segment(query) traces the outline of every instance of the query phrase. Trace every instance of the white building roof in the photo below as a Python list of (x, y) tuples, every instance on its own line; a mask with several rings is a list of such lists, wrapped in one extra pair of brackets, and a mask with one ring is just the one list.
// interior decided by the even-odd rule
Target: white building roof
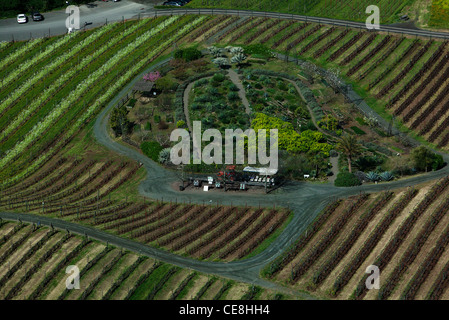
[(273, 175), (277, 174), (278, 170), (279, 169), (262, 168), (250, 167), (246, 167), (242, 170), (245, 172), (251, 172), (258, 173), (262, 175)]

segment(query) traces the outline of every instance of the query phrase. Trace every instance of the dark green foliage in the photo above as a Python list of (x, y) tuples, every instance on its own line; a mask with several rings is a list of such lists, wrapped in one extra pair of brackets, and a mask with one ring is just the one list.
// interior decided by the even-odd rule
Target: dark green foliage
[(415, 168), (420, 171), (437, 170), (444, 166), (444, 161), (441, 155), (436, 154), (424, 146), (419, 147), (414, 149), (411, 153), (411, 158), (413, 162)]
[(194, 87), (195, 88), (202, 87), (208, 84), (209, 82), (209, 80), (205, 78), (203, 79), (201, 79), (195, 82)]
[(207, 93), (212, 96), (220, 96), (220, 94), (219, 90), (215, 87), (208, 87), (207, 89)]
[(380, 136), (383, 137), (387, 137), (388, 135), (383, 131), (377, 128), (372, 129)]
[(136, 99), (130, 99), (129, 103), (128, 101), (128, 106), (133, 107), (134, 107), (137, 101)]
[(337, 177), (335, 181), (335, 186), (340, 187), (348, 187), (357, 186), (361, 184), (361, 183), (357, 177), (353, 174), (348, 172), (340, 172), (337, 176)]
[(212, 77), (211, 81), (213, 82), (220, 83), (224, 81), (225, 79), (225, 75), (221, 73), (217, 73)]
[(367, 124), (364, 119), (360, 118), (361, 117), (356, 117), (355, 119), (359, 124), (363, 126), (366, 125), (367, 125)]
[(385, 160), (385, 159), (379, 156), (375, 155), (376, 156), (362, 156), (357, 159), (354, 161), (354, 165), (358, 167), (360, 171), (364, 171), (365, 172), (375, 170), (375, 168), (383, 164)]
[(359, 128), (355, 126), (352, 126), (351, 128), (356, 134), (361, 135), (365, 135), (366, 133), (366, 132)]
[(277, 84), (278, 89), (282, 90), (283, 91), (287, 91), (288, 89), (288, 88), (284, 81), (278, 81)]
[(312, 120), (309, 120), (305, 126), (302, 126), (301, 131), (311, 130), (316, 131), (318, 130), (314, 124)]
[(267, 47), (261, 44), (251, 44), (253, 45), (243, 46), (242, 47), (244, 50), (245, 54), (250, 55), (251, 55), (255, 58), (266, 59), (270, 58), (272, 55), (270, 48)]
[(121, 107), (113, 109), (111, 114), (110, 121), (110, 125), (116, 136), (121, 136), (121, 135), (130, 133), (133, 127), (133, 123), (129, 121), (127, 117), (128, 111), (126, 107), (127, 106), (121, 106)]
[(213, 101), (213, 97), (207, 94), (205, 94), (195, 97), (194, 101), (195, 103), (199, 103), (200, 106), (202, 103), (211, 102)]
[(152, 160), (157, 162), (158, 160), (159, 154), (163, 149), (163, 147), (158, 143), (154, 141), (145, 141), (147, 142), (143, 142), (140, 147), (143, 153), (148, 156)]
[(327, 164), (327, 160), (318, 156), (316, 157), (311, 154), (301, 154), (301, 156), (293, 155), (288, 153), (283, 150), (280, 150), (280, 162), (279, 175), (287, 179), (300, 180), (304, 180), (304, 174), (308, 174), (314, 177), (326, 176), (328, 167)]
[(252, 285), (249, 290), (246, 294), (242, 296), (241, 300), (254, 300), (257, 296), (262, 290), (260, 287), (256, 286)]
[(178, 85), (176, 82), (171, 80), (166, 77), (162, 77), (164, 78), (160, 78), (155, 81), (155, 85), (157, 89), (163, 91), (163, 92), (172, 91), (177, 89)]
[(161, 119), (160, 115), (154, 115), (154, 120), (157, 124), (158, 123), (162, 120)]
[(180, 49), (176, 50), (174, 54), (174, 58), (178, 59), (182, 59), (186, 61), (187, 62), (193, 61), (201, 58), (202, 56), (202, 52), (195, 48), (187, 48), (185, 49)]
[(239, 91), (238, 87), (234, 84), (232, 82), (230, 85), (229, 83), (228, 89), (231, 91), (235, 92)]
[(230, 92), (227, 97), (229, 101), (238, 101), (240, 99), (238, 94), (234, 92)]
[(280, 94), (278, 94), (274, 97), (275, 99), (276, 100), (281, 102), (284, 101), (284, 97)]

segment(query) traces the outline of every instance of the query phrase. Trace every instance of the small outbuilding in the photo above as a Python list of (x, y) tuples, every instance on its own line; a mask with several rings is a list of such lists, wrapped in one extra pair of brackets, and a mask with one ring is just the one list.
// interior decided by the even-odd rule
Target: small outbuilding
[(134, 85), (133, 90), (136, 91), (144, 93), (151, 93), (153, 90), (154, 86), (154, 82), (147, 81), (143, 80), (139, 81)]

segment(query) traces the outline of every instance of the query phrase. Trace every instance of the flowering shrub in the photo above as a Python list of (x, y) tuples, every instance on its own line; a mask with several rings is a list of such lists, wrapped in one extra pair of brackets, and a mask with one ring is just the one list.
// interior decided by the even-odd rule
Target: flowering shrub
[(159, 71), (154, 71), (156, 72), (151, 72), (143, 76), (143, 80), (147, 81), (154, 82), (162, 77)]

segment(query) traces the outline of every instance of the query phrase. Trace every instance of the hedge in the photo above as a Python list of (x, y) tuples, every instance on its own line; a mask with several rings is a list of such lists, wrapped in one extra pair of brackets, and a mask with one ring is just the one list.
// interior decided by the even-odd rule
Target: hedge
[(337, 177), (334, 183), (336, 187), (349, 187), (361, 185), (361, 183), (357, 177), (352, 173), (348, 172), (340, 172), (337, 176)]
[(163, 147), (158, 143), (154, 141), (144, 141), (140, 146), (141, 149), (143, 153), (149, 157), (151, 159), (156, 162), (158, 162), (159, 153), (163, 150)]

